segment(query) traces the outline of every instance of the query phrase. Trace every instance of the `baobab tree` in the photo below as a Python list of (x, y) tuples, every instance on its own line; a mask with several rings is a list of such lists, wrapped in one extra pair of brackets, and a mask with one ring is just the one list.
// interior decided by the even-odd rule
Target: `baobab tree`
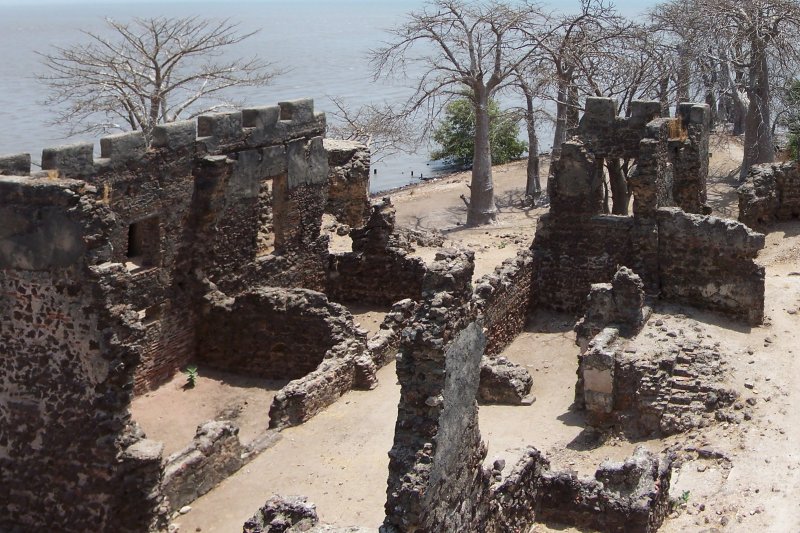
[(135, 18), (130, 24), (106, 19), (107, 31), (102, 33), (84, 32), (85, 42), (40, 54), (46, 71), (37, 77), (49, 87), (50, 95), (45, 103), (61, 110), (54, 122), (69, 125), (71, 134), (88, 132), (103, 133), (118, 130), (141, 130), (149, 143), (153, 128), (160, 123), (169, 122), (236, 105), (225, 96), (225, 91), (232, 87), (265, 85), (278, 73), (270, 64), (258, 58), (230, 59), (222, 55), (228, 48), (241, 42), (255, 33), (238, 33), (238, 25), (227, 20), (215, 21), (195, 17), (179, 18)]
[(521, 114), (524, 118), (528, 140), (528, 154), (526, 170), (526, 180), (525, 195), (530, 199), (536, 199), (542, 194), (540, 170), (539, 141), (537, 126), (540, 120), (555, 122), (554, 116), (548, 113), (542, 104), (551, 83), (548, 77), (544, 61), (536, 61), (532, 60), (514, 72), (515, 77), (512, 85), (525, 98), (525, 105), (521, 110)]
[(556, 119), (553, 142), (553, 159), (560, 155), (561, 146), (566, 139), (568, 130), (577, 126), (580, 105), (579, 101), (580, 93), (578, 77), (582, 74), (580, 65), (585, 64), (588, 58), (604, 53), (607, 44), (624, 38), (629, 30), (630, 23), (618, 14), (612, 4), (607, 0), (580, 0), (580, 10), (576, 13), (555, 17), (549, 22), (547, 31), (534, 31), (529, 34), (530, 43), (537, 51), (537, 57), (543, 58), (551, 64), (553, 80), (555, 87)]
[(449, 101), (468, 94), (475, 111), (476, 123), (474, 158), (467, 211), (467, 225), (474, 226), (493, 222), (496, 218), (489, 137), (489, 100), (513, 79), (513, 73), (537, 51), (534, 46), (530, 46), (522, 29), (543, 21), (543, 16), (536, 5), (526, 2), (443, 0), (432, 0), (421, 10), (410, 14), (405, 22), (391, 30), (392, 39), (384, 46), (370, 53), (376, 76), (407, 74), (410, 70), (418, 79), (415, 92), (402, 110), (402, 114), (418, 116), (420, 111), (426, 112), (425, 129), (429, 130), (434, 118)]
[(775, 161), (772, 129), (771, 93), (776, 85), (773, 72), (776, 67), (787, 70), (800, 59), (800, 44), (795, 37), (800, 29), (800, 3), (796, 0), (754, 0), (746, 2), (731, 0), (672, 0), (664, 5), (675, 13), (685, 13), (686, 5), (690, 8), (700, 35), (692, 47), (708, 59), (716, 60), (722, 82), (739, 108), (744, 111), (744, 153), (740, 176), (745, 177), (751, 165)]

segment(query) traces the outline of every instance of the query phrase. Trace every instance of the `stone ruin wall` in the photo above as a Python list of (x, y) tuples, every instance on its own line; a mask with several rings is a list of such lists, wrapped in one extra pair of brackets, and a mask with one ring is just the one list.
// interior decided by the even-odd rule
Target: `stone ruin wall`
[(204, 318), (207, 325), (198, 331), (198, 343), (203, 349), (198, 351), (197, 360), (206, 366), (221, 370), (275, 380), (290, 380), (302, 378), (317, 368), (335, 346), (350, 341), (359, 345), (362, 352), (366, 349), (366, 336), (357, 330), (348, 311), (338, 304), (330, 303), (323, 294), (305, 289), (278, 289), (270, 287), (260, 287), (239, 295), (235, 298), (225, 298), (221, 295), (209, 304)]
[(348, 225), (353, 228), (360, 227), (368, 220), (371, 213), (370, 204), (370, 152), (367, 146), (359, 142), (330, 139), (324, 139), (324, 147), (327, 153), (330, 170), (328, 186), (328, 198), (325, 212), (333, 215), (339, 223)]
[[(0, 516), (0, 529), (57, 525), (66, 532), (108, 528), (113, 521), (121, 531), (145, 531), (161, 518), (168, 506), (161, 493), (161, 444), (146, 440), (130, 418), (128, 407), (133, 393), (155, 388), (196, 356), (198, 331), (210, 334), (214, 327), (201, 312), (209, 294), (226, 299), (248, 298), (259, 285), (324, 289), (328, 239), (320, 235), (321, 218), (327, 197), (328, 163), (322, 143), (325, 116), (314, 113), (311, 100), (299, 100), (274, 106), (201, 117), (197, 120), (158, 126), (149, 150), (138, 132), (101, 138), (101, 157), (96, 160), (89, 142), (43, 151), (43, 171), (30, 176), (30, 155), (0, 157), (0, 175), (27, 174), (0, 178), (0, 216), (4, 218), (0, 235), (0, 283), (4, 284), (2, 335), (5, 339), (1, 378), (6, 383), (0, 395), (0, 460), (3, 464), (1, 499), (10, 503)], [(305, 385), (292, 382), (284, 400), (283, 426), (305, 420), (354, 386), (374, 387), (374, 367), (361, 337), (348, 340), (348, 349), (337, 351), (321, 331), (319, 352), (332, 360), (312, 370)], [(325, 388), (333, 375), (345, 375), (338, 386)], [(309, 291), (317, 300), (326, 309), (325, 295)], [(249, 314), (249, 322), (258, 322), (258, 313)]]
[(495, 461), (491, 468), (485, 467), (486, 447), (480, 436), (475, 395), (478, 388), (480, 363), (486, 343), (483, 326), (484, 320), (467, 289), (473, 265), (469, 255), (440, 253), (425, 278), (422, 303), (404, 334), (398, 366), (401, 395), (390, 459), (384, 532), (441, 531), (490, 532), (525, 531), (536, 521), (545, 520), (583, 527), (600, 527), (610, 531), (653, 532), (659, 527), (667, 512), (671, 461), (667, 458), (658, 458), (641, 449), (625, 463), (601, 465), (595, 481), (579, 480), (570, 474), (550, 471), (549, 464), (535, 448), (529, 448), (507, 475), (503, 475), (504, 461)]
[(3, 228), (0, 243), (0, 308), (4, 319), (0, 324), (3, 356), (0, 360), (0, 481), (0, 529), (8, 531), (58, 528), (63, 531), (115, 530), (137, 532), (157, 526), (162, 499), (159, 493), (161, 445), (142, 439), (131, 422), (127, 407), (131, 399), (134, 371), (142, 355), (143, 329), (134, 308), (123, 300), (128, 288), (118, 285), (117, 267), (109, 262), (114, 251), (102, 236), (114, 223), (114, 215), (92, 187), (78, 180), (9, 177), (0, 179), (0, 214)]
[(800, 218), (800, 161), (790, 161), (785, 163), (756, 165), (750, 168), (744, 182), (738, 189), (739, 221), (754, 229), (764, 229), (777, 222)]
[(352, 252), (330, 254), (328, 266), (326, 292), (334, 301), (367, 303), (389, 306), (401, 300), (408, 299), (419, 301), (422, 289), (422, 281), (426, 268), (423, 259), (410, 256), (405, 243), (400, 240), (395, 228), (395, 209), (387, 198), (372, 206), (370, 216), (365, 225), (351, 230)]
[(531, 310), (532, 282), (534, 276), (532, 255), (530, 251), (525, 250), (518, 253), (516, 257), (508, 259), (495, 269), (494, 273), (485, 275), (475, 283), (474, 303), (484, 317), (487, 342), (486, 355), (492, 356), (500, 353), (523, 331)]
[[(704, 105), (683, 104), (679, 107), (681, 138), (670, 138), (670, 130), (677, 124), (670, 119), (657, 118), (655, 103), (640, 102), (632, 107), (632, 116), (627, 119), (615, 118), (613, 99), (589, 98), (576, 137), (565, 143), (548, 184), (551, 203), (550, 212), (541, 218), (532, 247), (535, 275), (532, 292), (535, 303), (560, 311), (583, 312), (591, 284), (610, 281), (619, 266), (627, 266), (641, 276), (648, 295), (717, 311), (756, 325), (763, 319), (764, 274), (754, 261), (764, 239), (735, 222), (693, 213), (707, 211), (704, 205), (705, 178), (707, 174), (708, 110)], [(602, 177), (598, 164), (606, 157), (636, 158), (636, 166), (628, 179), (633, 199), (633, 217), (602, 215)]]
[[(273, 106), (199, 117), (196, 121), (172, 123), (155, 128), (153, 146), (147, 150), (140, 131), (101, 138), (101, 158), (95, 161), (91, 142), (43, 151), (43, 170), (63, 177), (81, 179), (95, 186), (116, 217), (107, 235), (113, 251), (109, 260), (127, 265), (125, 300), (137, 309), (147, 330), (143, 356), (136, 378), (137, 394), (162, 384), (195, 355), (195, 333), (201, 319), (195, 310), (204, 289), (198, 277), (232, 295), (256, 285), (324, 289), (327, 237), (320, 235), (321, 217), (325, 205), (328, 174), (327, 156), (321, 144), (325, 126), (324, 115), (314, 113), (312, 100), (298, 100)], [(11, 156), (4, 161), (17, 161), (23, 156)], [(27, 169), (6, 165), (6, 170)]]
[(758, 253), (765, 246), (765, 236), (738, 222), (715, 217), (688, 214), (676, 208), (659, 209), (658, 216), (659, 242), (659, 278), (662, 298), (669, 301), (686, 304), (719, 312), (752, 325), (760, 324), (764, 320), (765, 269), (754, 261)]
[(587, 425), (605, 430), (612, 428), (633, 438), (668, 435), (708, 425), (715, 419), (725, 419), (725, 411), (739, 395), (721, 383), (721, 355), (718, 349), (685, 335), (675, 344), (668, 342), (669, 334), (660, 339), (658, 353), (642, 352), (637, 348), (636, 339), (642, 330), (649, 314), (641, 279), (628, 268), (619, 269), (611, 284), (596, 284), (592, 286), (585, 315), (576, 325), (577, 342), (580, 348), (574, 405), (585, 410)]

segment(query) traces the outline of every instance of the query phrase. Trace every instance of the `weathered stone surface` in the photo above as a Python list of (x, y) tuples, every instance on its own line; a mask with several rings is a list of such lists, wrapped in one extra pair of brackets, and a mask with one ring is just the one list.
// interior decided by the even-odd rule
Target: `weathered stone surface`
[[(575, 132), (577, 136), (563, 145), (561, 158), (554, 164), (549, 186), (551, 212), (540, 218), (532, 248), (534, 277), (532, 295), (535, 304), (569, 312), (584, 312), (592, 285), (609, 281), (620, 266), (628, 267), (641, 277), (646, 294), (720, 312), (757, 325), (763, 318), (763, 273), (752, 260), (764, 242), (743, 233), (744, 226), (712, 217), (704, 218), (685, 211), (708, 212), (704, 204), (708, 154), (708, 108), (704, 105), (681, 105), (677, 119), (654, 119), (644, 125), (642, 118), (655, 111), (655, 106), (641, 104), (636, 114), (628, 119), (608, 119), (611, 103), (589, 98), (586, 115)], [(628, 183), (634, 199), (633, 217), (600, 215), (602, 208), (602, 178), (597, 166), (607, 157), (631, 157), (637, 159), (636, 168), (631, 170)]]
[(582, 217), (554, 217), (546, 213), (540, 219), (532, 247), (534, 276), (532, 296), (536, 304), (559, 311), (580, 312), (585, 308), (592, 284), (606, 282), (612, 278), (620, 265), (633, 266), (635, 255), (634, 222), (631, 218), (603, 215), (595, 216), (587, 219)]
[(278, 103), (281, 111), (280, 116), (280, 120), (287, 120), (299, 123), (307, 122), (313, 120), (314, 116), (314, 104), (313, 99), (306, 98), (304, 99), (297, 99)]
[(533, 260), (531, 252), (523, 249), (516, 257), (505, 260), (502, 265), (496, 267), (494, 273), (481, 277), (475, 285), (474, 305), (484, 317), (487, 340), (486, 354), (491, 355), (499, 353), (524, 329), (531, 306), (533, 270)]
[(422, 282), (426, 269), (424, 262), (418, 258), (412, 257), (404, 250), (399, 236), (394, 232), (395, 218), (395, 209), (387, 198), (372, 205), (372, 213), (366, 225), (351, 230), (350, 235), (353, 241), (352, 252), (346, 253), (330, 254), (328, 267), (326, 292), (332, 300), (346, 302), (354, 301), (386, 305), (405, 299), (419, 300), (421, 296)]
[(242, 456), (244, 450), (238, 437), (239, 428), (231, 421), (209, 421), (199, 427), (191, 444), (182, 450), (175, 453), (168, 458), (165, 465), (162, 489), (168, 500), (172, 510), (176, 511), (208, 492), (226, 478), (241, 468), (244, 463)]
[(511, 405), (520, 405), (526, 401), (533, 385), (533, 378), (525, 368), (510, 361), (503, 357), (495, 358), (483, 357), (480, 366), (480, 373), (479, 400), (484, 403), (491, 403)]
[(31, 170), (31, 157), (29, 153), (24, 153), (22, 154), (16, 154), (0, 156), (0, 175), (25, 176), (29, 175)]
[(59, 172), (61, 176), (69, 178), (86, 178), (94, 173), (94, 166), (93, 155), (94, 147), (92, 143), (78, 143), (74, 144), (50, 148), (45, 148), (42, 153), (42, 170), (55, 170)]
[[(672, 201), (687, 212), (709, 214), (709, 209), (706, 205), (706, 184), (708, 173), (708, 154), (710, 109), (706, 104), (682, 103), (678, 106), (676, 119), (660, 119), (660, 103), (656, 101), (635, 101), (630, 104), (630, 116), (626, 118), (616, 116), (617, 103), (613, 98), (588, 97), (586, 103), (586, 110), (577, 128), (572, 132), (584, 145), (588, 153), (598, 160), (616, 158), (636, 160), (638, 169), (631, 173), (631, 186), (639, 188), (648, 181), (659, 189), (659, 204), (650, 203), (646, 194), (640, 194), (638, 209), (645, 212), (661, 207), (672, 205)], [(667, 127), (669, 123), (680, 131), (679, 137), (671, 138)], [(658, 181), (654, 180), (657, 172), (662, 176)]]
[(586, 347), (593, 337), (608, 326), (614, 326), (623, 336), (630, 337), (636, 335), (641, 329), (646, 319), (644, 284), (639, 276), (625, 266), (618, 270), (610, 284), (593, 284), (588, 297), (588, 303), (585, 314), (574, 327), (577, 334), (577, 343), (582, 349)]
[(659, 238), (659, 276), (662, 294), (662, 298), (720, 312), (745, 321), (752, 325), (760, 324), (764, 316), (764, 268), (755, 262), (755, 258), (764, 245), (764, 236), (751, 230), (739, 222), (712, 217), (687, 214), (676, 208), (658, 210)]
[(198, 342), (202, 349), (198, 356), (199, 360), (211, 367), (271, 379), (295, 379), (303, 377), (315, 370), (324, 359), (333, 357), (333, 349), (339, 345), (354, 344), (363, 352), (366, 347), (366, 335), (356, 327), (351, 314), (340, 305), (329, 302), (323, 294), (305, 289), (285, 289), (260, 287), (239, 295), (231, 300), (215, 296), (204, 316), (203, 323), (199, 330)]
[[(121, 299), (108, 272), (92, 263), (108, 257), (107, 241), (91, 237), (108, 233), (115, 220), (109, 207), (88, 194), (86, 184), (69, 180), (50, 180), (46, 186), (35, 179), (5, 178), (0, 181), (0, 206), (27, 223), (5, 225), (0, 236), (0, 287), (0, 462), (0, 530), (9, 531), (58, 529), (69, 532), (94, 530), (145, 531), (163, 524), (161, 481), (161, 445), (144, 440), (127, 412), (134, 370), (141, 356), (142, 331)], [(61, 220), (83, 243), (83, 254), (50, 254), (35, 250), (37, 242), (23, 243), (23, 236), (56, 231), (49, 219)], [(36, 257), (36, 269), (30, 269), (8, 254), (18, 254), (20, 249), (8, 245), (15, 242)], [(37, 211), (51, 216), (36, 216)]]
[(368, 148), (360, 142), (325, 139), (323, 144), (328, 156), (329, 171), (328, 184), (328, 200), (325, 211), (333, 215), (341, 223), (354, 227), (362, 227), (370, 215), (369, 185), (370, 179), (370, 157)]
[(147, 148), (144, 134), (140, 131), (135, 131), (106, 136), (100, 139), (101, 154), (101, 158), (109, 159), (112, 165), (119, 164), (123, 164), (132, 161), (138, 162), (143, 158)]
[(539, 499), (536, 508), (537, 521), (566, 525), (584, 529), (608, 532), (653, 533), (658, 530), (669, 511), (669, 492), (672, 459), (655, 456), (641, 446), (635, 450), (633, 456), (620, 463), (607, 462), (602, 464), (595, 474), (595, 480), (579, 479), (575, 474), (559, 472), (544, 472), (540, 480)]
[[(0, 304), (0, 464), (0, 530), (36, 530), (57, 527), (64, 531), (145, 531), (162, 527), (166, 509), (161, 488), (161, 459), (150, 453), (127, 410), (132, 395), (158, 386), (214, 345), (200, 341), (206, 322), (200, 311), (207, 305), (226, 319), (220, 326), (239, 327), (221, 308), (258, 294), (258, 286), (324, 289), (328, 242), (319, 230), (327, 195), (327, 155), (322, 146), (325, 116), (314, 113), (310, 102), (294, 104), (293, 119), (278, 121), (277, 107), (202, 119), (200, 144), (195, 121), (162, 125), (154, 130), (151, 148), (145, 151), (139, 134), (106, 137), (100, 144), (104, 158), (94, 164), (92, 143), (45, 150), (39, 177), (0, 177), (0, 285), (4, 286)], [(319, 306), (307, 300), (305, 329), (294, 334), (295, 341), (309, 334), (308, 324), (319, 325), (318, 345), (330, 342), (331, 348), (283, 363), (302, 379), (315, 372), (306, 395), (302, 385), (292, 382), (291, 421), (306, 419), (353, 387), (374, 387), (375, 366), (362, 333), (347, 332), (341, 344), (324, 322), (334, 316), (346, 321), (341, 309), (329, 307), (321, 293)], [(246, 313), (255, 337), (281, 336), (279, 321), (267, 324), (251, 306)], [(249, 344), (251, 362), (268, 348)], [(199, 489), (217, 474), (200, 474)], [(338, 363), (329, 367), (318, 365), (326, 355)], [(15, 159), (0, 169), (0, 173), (20, 166)], [(213, 465), (222, 474), (231, 470), (227, 466)], [(210, 292), (222, 300), (203, 301)]]
[(299, 496), (284, 498), (277, 496), (272, 496), (258, 512), (243, 525), (243, 533), (290, 533), (302, 531), (308, 531), (319, 522), (315, 506), (307, 502), (307, 498)]
[(186, 120), (169, 123), (156, 126), (153, 131), (152, 147), (163, 148), (170, 150), (185, 150), (191, 148), (193, 149), (197, 136), (197, 123), (193, 120)]
[(600, 161), (596, 160), (594, 156), (581, 142), (572, 140), (562, 144), (562, 156), (553, 163), (554, 168), (548, 183), (548, 194), (551, 204), (550, 214), (557, 217), (562, 214), (591, 215), (601, 214), (603, 207), (603, 193)]
[(380, 330), (368, 340), (368, 348), (375, 365), (380, 368), (394, 360), (399, 348), (402, 330), (408, 325), (416, 308), (416, 303), (410, 299), (404, 299), (395, 303), (380, 325)]
[(765, 229), (776, 222), (800, 218), (800, 164), (796, 161), (791, 161), (786, 163), (757, 165), (750, 168), (744, 183), (738, 188), (739, 204), (739, 220), (754, 229)]
[(390, 460), (385, 527), (387, 531), (466, 531), (481, 510), (477, 501), (488, 486), (488, 473), (483, 473), (480, 465), (487, 452), (478, 432), (476, 396), (479, 382), (479, 365), (485, 343), (480, 325), (472, 322), (468, 306), (470, 292), (467, 287), (473, 268), (470, 255), (442, 255), (425, 277), (423, 292), (426, 296), (411, 325), (404, 330), (397, 370), (401, 388), (401, 397)]
[(576, 388), (576, 404), (586, 409), (586, 420), (589, 425), (602, 428), (614, 428), (634, 438), (669, 435), (708, 425), (718, 418), (725, 418), (727, 410), (739, 395), (724, 385), (720, 351), (715, 348), (704, 346), (693, 340), (683, 339), (673, 346), (665, 335), (661, 343), (664, 347), (654, 353), (629, 350), (616, 329), (606, 328), (592, 340), (584, 354), (579, 357), (578, 384)]
[(241, 111), (227, 112), (197, 116), (197, 137), (213, 137), (213, 142), (220, 143), (229, 143), (240, 139), (243, 135), (243, 116)]

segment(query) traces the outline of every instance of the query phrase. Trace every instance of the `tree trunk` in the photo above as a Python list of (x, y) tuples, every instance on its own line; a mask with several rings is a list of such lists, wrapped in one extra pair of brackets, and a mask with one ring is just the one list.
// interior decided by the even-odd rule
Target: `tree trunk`
[(628, 191), (626, 177), (619, 158), (607, 158), (606, 165), (609, 176), (609, 181), (613, 203), (611, 213), (617, 215), (628, 215), (628, 207), (630, 200), (630, 196)]
[(567, 118), (566, 122), (567, 130), (568, 131), (577, 127), (579, 123), (579, 98), (577, 86), (571, 83), (568, 90), (567, 107)]
[(702, 77), (705, 93), (705, 103), (710, 107), (710, 119), (709, 128), (713, 130), (717, 121), (717, 102), (715, 88), (718, 84), (716, 68), (714, 65), (705, 65)]
[(756, 37), (751, 44), (752, 55), (748, 87), (749, 103), (745, 124), (744, 155), (740, 178), (744, 178), (752, 165), (762, 163), (769, 163), (775, 161), (775, 154), (771, 126), (769, 78), (768, 62), (765, 43)]
[(529, 146), (528, 150), (526, 192), (526, 196), (537, 198), (541, 194), (539, 146), (536, 128), (536, 120), (534, 114), (533, 94), (526, 90), (525, 94), (527, 106), (526, 111), (526, 121)]
[(558, 83), (556, 107), (556, 118), (554, 132), (551, 161), (551, 169), (552, 167), (552, 162), (556, 160), (560, 157), (562, 144), (566, 141), (567, 119), (567, 84), (563, 79), (559, 79)]
[(678, 66), (676, 74), (676, 105), (690, 101), (690, 55), (686, 48), (686, 43), (685, 43), (678, 47)]
[(496, 217), (496, 208), (494, 198), (489, 131), (489, 97), (484, 87), (475, 92), (474, 100), (476, 123), (474, 146), (474, 156), (472, 172), (470, 202), (467, 215), (467, 226), (476, 226), (493, 222)]
[(668, 75), (665, 75), (660, 81), (659, 85), (658, 94), (661, 110), (661, 117), (670, 118), (670, 112), (669, 97), (668, 93), (669, 89), (669, 83), (670, 79)]

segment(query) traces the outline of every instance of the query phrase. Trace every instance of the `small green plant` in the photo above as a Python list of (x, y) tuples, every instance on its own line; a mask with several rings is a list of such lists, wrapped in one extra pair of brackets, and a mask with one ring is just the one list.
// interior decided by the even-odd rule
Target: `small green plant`
[(677, 512), (679, 513), (687, 507), (690, 496), (690, 490), (685, 490), (676, 498), (670, 498), (670, 507), (673, 512)]
[(194, 388), (198, 377), (198, 369), (196, 365), (188, 365), (184, 371), (186, 375), (186, 381), (185, 388)]
[(506, 241), (502, 241), (497, 245), (498, 249), (502, 249), (506, 247), (508, 243)]

